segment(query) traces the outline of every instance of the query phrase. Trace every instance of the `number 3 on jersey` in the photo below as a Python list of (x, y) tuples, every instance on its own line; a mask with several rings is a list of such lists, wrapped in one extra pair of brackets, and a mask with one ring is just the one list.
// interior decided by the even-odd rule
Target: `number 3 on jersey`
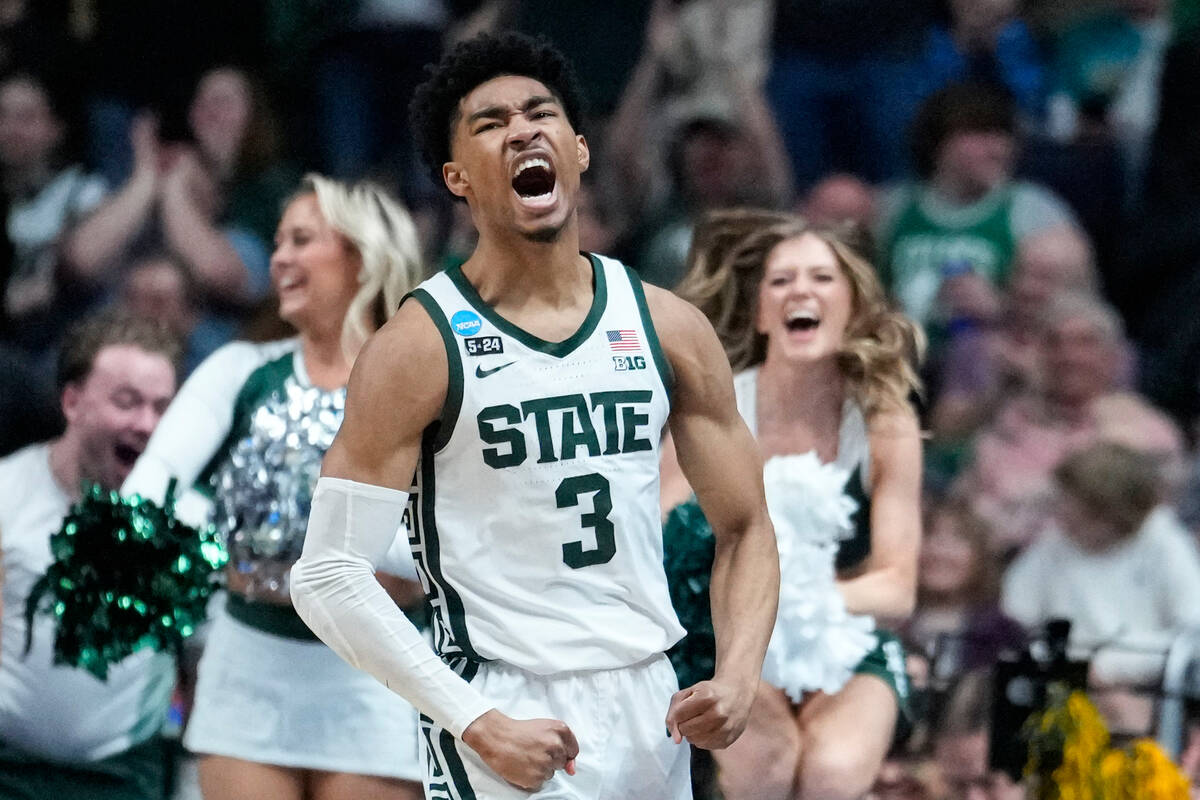
[(597, 472), (563, 479), (555, 493), (557, 507), (561, 509), (579, 505), (579, 498), (582, 494), (594, 492), (592, 511), (582, 513), (580, 519), (581, 527), (595, 529), (596, 548), (585, 549), (582, 540), (562, 544), (563, 562), (574, 569), (606, 563), (612, 559), (616, 552), (615, 529), (608, 517), (612, 510), (609, 481)]

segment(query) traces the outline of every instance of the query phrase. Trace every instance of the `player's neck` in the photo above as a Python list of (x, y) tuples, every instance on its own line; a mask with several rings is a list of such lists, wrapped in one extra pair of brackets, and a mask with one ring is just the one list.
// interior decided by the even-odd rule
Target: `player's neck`
[(518, 234), (481, 234), (479, 244), (462, 269), (464, 274), (485, 301), (494, 306), (514, 302), (526, 302), (535, 298), (552, 306), (574, 305), (583, 286), (591, 289), (591, 275), (586, 263), (580, 256), (577, 226), (572, 220), (554, 241), (544, 242), (532, 241)]

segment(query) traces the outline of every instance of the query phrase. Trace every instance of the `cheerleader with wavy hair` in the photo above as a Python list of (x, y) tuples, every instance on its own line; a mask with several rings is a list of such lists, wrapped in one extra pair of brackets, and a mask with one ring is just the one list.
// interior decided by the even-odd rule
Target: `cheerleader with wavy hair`
[[(810, 225), (795, 215), (734, 209), (712, 213), (697, 228), (686, 277), (677, 292), (700, 308), (714, 325), (734, 369), (737, 405), (762, 449), (768, 504), (778, 537), (782, 573), (779, 610), (758, 693), (745, 734), (728, 749), (714, 752), (721, 789), (727, 799), (858, 798), (869, 789), (906, 711), (908, 689), (900, 643), (874, 622), (905, 618), (914, 607), (916, 563), (920, 537), (921, 432), (910, 399), (920, 386), (914, 367), (925, 342), (918, 326), (892, 309), (858, 239), (849, 231)], [(663, 471), (665, 538), (673, 599), (691, 633), (674, 655), (677, 669), (703, 671), (709, 658), (703, 630), (702, 552), (712, 541), (689, 487), (667, 451)]]

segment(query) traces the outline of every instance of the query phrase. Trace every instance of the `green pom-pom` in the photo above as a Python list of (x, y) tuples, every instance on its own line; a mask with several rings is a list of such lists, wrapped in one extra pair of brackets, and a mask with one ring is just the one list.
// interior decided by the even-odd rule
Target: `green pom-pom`
[(715, 635), (711, 616), (710, 587), (711, 573), (715, 552), (715, 540), (712, 529), (697, 502), (693, 499), (678, 506), (670, 512), (663, 527), (664, 563), (672, 604), (687, 635), (667, 652), (682, 688), (713, 677), (716, 657)]
[(145, 647), (178, 653), (184, 641), (204, 619), (207, 603), (217, 584), (218, 573), (228, 559), (211, 528), (197, 531), (174, 518), (173, 483), (162, 506), (138, 496), (127, 498), (91, 485), (65, 519), (62, 528), (50, 538), (54, 561), (35, 586), (26, 603), (27, 637), (32, 635), (34, 615), (42, 608), (56, 617), (55, 662), (85, 669), (104, 680), (110, 665)]

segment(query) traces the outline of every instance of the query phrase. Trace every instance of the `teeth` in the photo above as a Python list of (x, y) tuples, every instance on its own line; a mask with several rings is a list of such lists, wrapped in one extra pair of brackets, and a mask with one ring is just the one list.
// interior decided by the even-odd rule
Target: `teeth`
[(787, 317), (788, 321), (802, 320), (819, 321), (819, 317), (814, 312), (804, 309), (799, 309), (789, 312)]
[(540, 166), (548, 170), (550, 169), (550, 164), (546, 159), (538, 157), (525, 161), (518, 165), (514, 177), (520, 174), (527, 169), (536, 166)]

